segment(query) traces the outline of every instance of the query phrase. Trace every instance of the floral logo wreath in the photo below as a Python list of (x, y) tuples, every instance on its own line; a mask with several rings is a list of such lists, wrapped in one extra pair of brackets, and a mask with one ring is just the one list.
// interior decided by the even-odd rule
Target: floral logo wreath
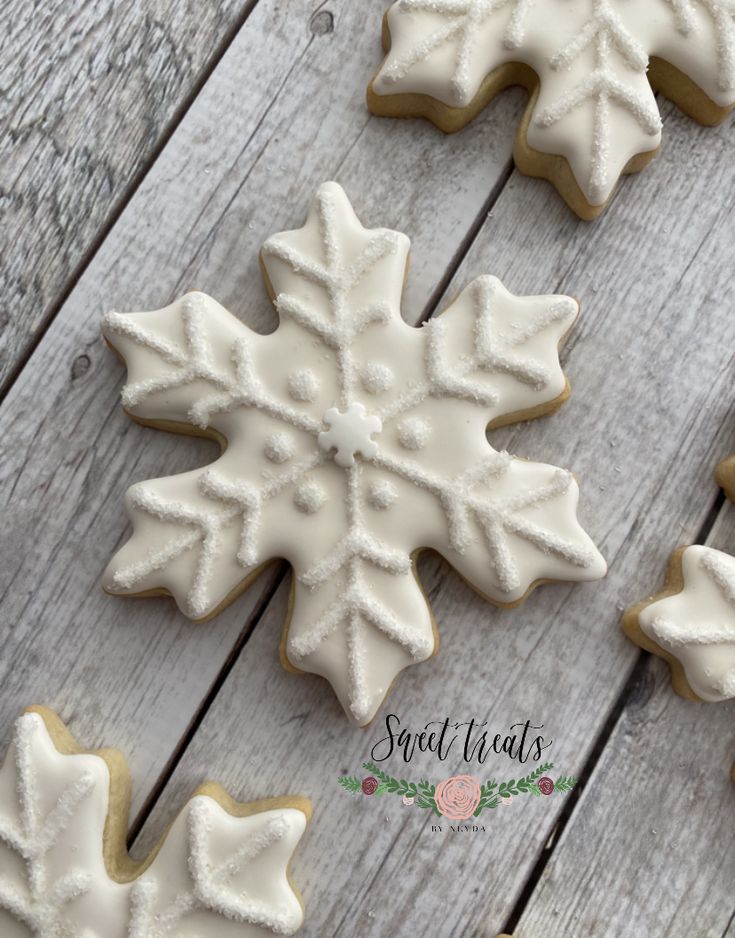
[(384, 772), (373, 762), (365, 762), (362, 767), (372, 774), (362, 778), (355, 776), (339, 776), (338, 783), (348, 792), (367, 796), (393, 794), (401, 796), (403, 805), (431, 809), (438, 815), (452, 821), (462, 821), (478, 816), (483, 810), (511, 804), (514, 797), (525, 794), (530, 794), (536, 797), (569, 792), (578, 784), (574, 776), (560, 776), (555, 781), (545, 773), (550, 772), (554, 767), (552, 763), (543, 764), (527, 776), (498, 783), (494, 779), (484, 784), (471, 775), (454, 775), (435, 785), (423, 780), (416, 783), (402, 779), (397, 779)]

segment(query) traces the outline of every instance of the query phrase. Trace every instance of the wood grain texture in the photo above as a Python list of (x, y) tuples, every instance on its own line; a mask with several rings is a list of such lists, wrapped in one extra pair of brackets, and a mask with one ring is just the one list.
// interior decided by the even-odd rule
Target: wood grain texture
[[(379, 718), (392, 711), (414, 729), (433, 719), (488, 718), (498, 731), (527, 718), (546, 725), (558, 774), (580, 773), (639, 656), (618, 630), (619, 615), (631, 596), (641, 595), (659, 575), (672, 542), (693, 540), (717, 495), (711, 466), (735, 444), (730, 392), (735, 323), (729, 313), (733, 298), (728, 259), (733, 227), (728, 128), (704, 132), (668, 108), (666, 149), (647, 175), (625, 183), (606, 217), (592, 228), (571, 218), (552, 191), (514, 173), (446, 293), (452, 295), (475, 274), (493, 272), (517, 293), (556, 289), (582, 298), (583, 314), (564, 355), (574, 393), (556, 416), (493, 434), (494, 445), (571, 468), (581, 479), (580, 518), (612, 565), (605, 582), (580, 586), (545, 586), (513, 613), (491, 609), (435, 559), (427, 559), (421, 570), (443, 639), (439, 656), (401, 676)], [(381, 729), (379, 724), (359, 734), (347, 725), (328, 687), (317, 678), (282, 674), (267, 655), (285, 614), (286, 588), (281, 588), (238, 660), (173, 775), (136, 846), (143, 850), (171, 815), (171, 807), (205, 775), (220, 777), (242, 798), (289, 791), (308, 792), (315, 805), (314, 823), (293, 868), (307, 902), (306, 936), (376, 936), (425, 934), (493, 936), (501, 931), (557, 821), (564, 799), (534, 799), (485, 815), (486, 833), (431, 833), (431, 817), (386, 796), (379, 802), (341, 792), (336, 775), (358, 773)], [(685, 803), (690, 833), (685, 840), (692, 869), (731, 855), (731, 830), (711, 824), (710, 804), (691, 795)], [(398, 777), (438, 779), (466, 766), (424, 755), (406, 767), (394, 757), (383, 767)], [(710, 921), (719, 921), (731, 898), (731, 879), (716, 873), (707, 882)], [(698, 727), (688, 718), (670, 744), (696, 753)], [(497, 758), (478, 771), (499, 779), (519, 774), (517, 764)], [(527, 932), (528, 936), (598, 934), (576, 927)], [(608, 838), (608, 818), (598, 816), (590, 839)], [(707, 778), (708, 784), (724, 805), (722, 780)], [(675, 789), (682, 792), (683, 768), (674, 764)], [(663, 854), (662, 865), (675, 880), (678, 869)], [(629, 864), (629, 855), (616, 851), (613, 864)], [(711, 191), (727, 193), (723, 201), (709, 198)]]
[[(643, 671), (543, 877), (515, 931), (515, 938), (531, 938), (539, 934), (571, 931), (608, 938), (628, 933), (634, 923), (636, 934), (717, 938), (726, 935), (735, 915), (735, 836), (735, 795), (729, 769), (735, 760), (735, 701), (714, 705), (690, 703), (672, 693), (669, 668), (663, 661), (648, 656)], [(735, 552), (735, 506), (726, 502), (707, 541), (711, 547)]]
[(215, 5), (189, 0), (93, 0), (84, 3), (65, 0), (6, 0), (0, 7), (0, 34), (3, 38), (0, 71), (0, 201), (4, 247), (0, 259), (0, 391), (47, 322), (108, 221), (158, 147), (178, 111), (187, 104), (199, 80), (233, 30), (257, 0), (219, 0)]
[[(380, 50), (368, 8), (348, 4), (328, 16), (313, 2), (264, 0), (257, 7), (75, 288), (0, 408), (0, 431), (4, 446), (0, 483), (4, 522), (0, 539), (0, 624), (3, 652), (0, 664), (0, 723), (6, 741), (19, 709), (33, 701), (54, 707), (84, 744), (114, 743), (127, 754), (135, 782), (133, 812), (141, 809), (270, 585), (260, 583), (211, 624), (192, 626), (165, 600), (125, 600), (103, 596), (98, 583), (106, 562), (127, 535), (122, 493), (135, 481), (186, 470), (214, 458), (214, 445), (138, 428), (123, 415), (118, 396), (123, 370), (100, 340), (100, 315), (112, 306), (124, 310), (156, 308), (193, 286), (205, 289), (255, 327), (272, 327), (275, 318), (258, 273), (257, 250), (269, 234), (301, 224), (317, 184), (334, 175), (346, 185), (367, 224), (394, 224), (411, 232), (416, 250), (408, 308), (414, 318), (420, 314), (482, 209), (483, 201), (509, 169), (511, 140), (491, 135), (492, 116), (512, 123), (522, 99), (512, 95), (467, 137), (444, 146), (438, 132), (422, 124), (395, 128), (366, 114), (362, 88)], [(272, 632), (269, 656), (277, 664), (278, 634)]]

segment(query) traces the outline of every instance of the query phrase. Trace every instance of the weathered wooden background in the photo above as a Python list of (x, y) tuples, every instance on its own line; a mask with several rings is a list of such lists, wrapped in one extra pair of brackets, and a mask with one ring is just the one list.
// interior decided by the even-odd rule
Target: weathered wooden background
[[(373, 119), (364, 107), (364, 88), (380, 57), (381, 0), (87, 0), (5, 0), (0, 9), (0, 204), (2, 231), (0, 324), (2, 553), (0, 557), (0, 734), (4, 750), (15, 717), (27, 703), (47, 703), (88, 745), (115, 744), (127, 754), (133, 775), (132, 850), (147, 849), (196, 783), (214, 776), (242, 800), (297, 791), (311, 796), (316, 813), (293, 868), (307, 905), (306, 936), (490, 936), (506, 930), (519, 938), (720, 938), (735, 934), (735, 793), (728, 773), (735, 756), (735, 706), (696, 706), (672, 695), (666, 665), (640, 653), (617, 629), (621, 609), (658, 587), (669, 552), (680, 543), (706, 542), (735, 552), (735, 508), (724, 503), (711, 477), (715, 462), (735, 451), (733, 407), (735, 176), (733, 120), (714, 130), (698, 127), (664, 102), (665, 145), (645, 174), (625, 180), (609, 212), (593, 226), (576, 221), (548, 185), (521, 177), (511, 166), (511, 141), (525, 102), (520, 90), (507, 92), (464, 132), (447, 138), (426, 123)], [(529, 800), (483, 817), (485, 834), (431, 833), (431, 817), (392, 800), (353, 799), (337, 787), (337, 774), (358, 772), (378, 732), (350, 727), (325, 683), (283, 672), (276, 655), (288, 590), (287, 571), (275, 565), (235, 604), (209, 625), (191, 625), (166, 600), (124, 601), (103, 596), (98, 583), (106, 561), (127, 534), (122, 495), (131, 482), (195, 467), (215, 455), (212, 445), (139, 428), (125, 418), (117, 399), (124, 372), (99, 340), (102, 311), (156, 308), (191, 286), (206, 290), (257, 329), (275, 323), (257, 268), (257, 250), (268, 234), (300, 225), (317, 184), (332, 177), (343, 184), (365, 224), (397, 228), (412, 238), (412, 267), (403, 310), (411, 322), (429, 314), (476, 274), (494, 272), (516, 293), (563, 291), (581, 298), (584, 313), (563, 354), (574, 395), (557, 416), (495, 433), (494, 445), (573, 469), (582, 482), (581, 520), (609, 560), (610, 575), (599, 584), (543, 587), (519, 610), (503, 613), (482, 602), (435, 557), (420, 565), (443, 637), (439, 657), (402, 675), (387, 707), (415, 728), (432, 719), (488, 718), (499, 731), (526, 717), (547, 726), (557, 768), (584, 781), (573, 796)], [(428, 755), (411, 763), (411, 775), (438, 778), (447, 771)], [(512, 776), (514, 763), (487, 766), (489, 775)]]

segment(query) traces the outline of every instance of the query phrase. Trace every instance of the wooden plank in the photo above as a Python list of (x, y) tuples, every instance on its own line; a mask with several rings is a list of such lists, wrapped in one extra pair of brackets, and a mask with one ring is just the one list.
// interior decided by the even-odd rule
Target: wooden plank
[[(112, 599), (100, 593), (99, 580), (106, 561), (127, 534), (122, 495), (131, 482), (192, 468), (214, 457), (212, 445), (140, 429), (124, 417), (117, 397), (123, 371), (100, 341), (100, 317), (106, 309), (156, 308), (193, 285), (209, 291), (255, 327), (270, 326), (275, 318), (260, 281), (256, 252), (269, 234), (300, 224), (318, 183), (336, 174), (347, 187), (367, 223), (403, 224), (411, 233), (416, 249), (409, 307), (414, 318), (420, 314), (494, 186), (508, 171), (511, 139), (491, 132), (492, 119), (512, 127), (521, 110), (521, 95), (511, 95), (463, 139), (446, 140), (427, 124), (390, 124), (368, 116), (363, 101), (365, 80), (380, 57), (378, 16), (363, 5), (349, 5), (311, 31), (314, 0), (264, 0), (257, 7), (63, 307), (0, 409), (0, 424), (6, 457), (0, 468), (0, 497), (4, 506), (0, 582), (3, 653), (0, 668), (0, 718), (6, 740), (13, 717), (26, 703), (39, 702), (57, 707), (78, 738), (91, 745), (116, 743), (129, 757), (135, 781), (134, 812), (139, 811), (247, 625), (268, 584), (258, 586), (210, 625), (191, 626), (167, 602)], [(269, 658), (277, 661), (277, 641), (273, 638)]]
[[(730, 933), (735, 907), (732, 884), (735, 879), (735, 794), (729, 772), (735, 760), (735, 701), (720, 705), (695, 705), (672, 693), (669, 667), (661, 660), (647, 656), (645, 669), (622, 714), (578, 805), (513, 935), (518, 938), (550, 932), (618, 936), (635, 927), (637, 933), (648, 935), (695, 935), (702, 938), (719, 938)], [(735, 551), (735, 507), (726, 502), (706, 543), (730, 552)], [(663, 575), (664, 557), (658, 576), (642, 592), (655, 590)], [(630, 591), (631, 602), (641, 597)]]
[(122, 204), (206, 73), (256, 0), (224, 0), (214, 5), (192, 0), (166, 0), (71, 3), (61, 0), (38, 4), (35, 0), (8, 0), (0, 10), (0, 34), (3, 38), (0, 155), (0, 190), (3, 214), (3, 251), (0, 260), (0, 283), (3, 299), (0, 315), (0, 393), (53, 313), (77, 271), (82, 266), (111, 217)]
[[(629, 181), (605, 218), (593, 227), (573, 220), (550, 190), (514, 173), (447, 292), (453, 294), (476, 273), (495, 272), (517, 293), (554, 288), (583, 299), (583, 315), (564, 355), (574, 391), (570, 402), (554, 417), (494, 434), (494, 443), (516, 453), (570, 467), (582, 478), (581, 519), (611, 563), (610, 576), (600, 584), (543, 587), (515, 612), (498, 611), (481, 601), (433, 558), (421, 568), (443, 639), (439, 657), (401, 675), (381, 716), (393, 711), (414, 730), (431, 720), (485, 718), (498, 732), (525, 718), (546, 725), (558, 774), (580, 774), (639, 654), (617, 628), (623, 597), (642, 594), (659, 575), (666, 544), (695, 537), (716, 495), (710, 467), (735, 445), (735, 427), (730, 419), (730, 368), (735, 329), (728, 258), (732, 239), (732, 195), (713, 201), (710, 192), (731, 193), (730, 131), (704, 131), (667, 108), (667, 147), (647, 175)], [(206, 775), (220, 778), (241, 797), (294, 791), (307, 793), (315, 802), (314, 824), (295, 863), (294, 876), (304, 889), (309, 934), (380, 936), (401, 922), (401, 934), (496, 935), (503, 927), (556, 823), (564, 799), (530, 799), (486, 816), (486, 833), (431, 833), (432, 818), (385, 796), (380, 802), (345, 794), (336, 783), (337, 774), (355, 774), (384, 730), (380, 724), (360, 733), (348, 726), (328, 687), (316, 677), (283, 674), (271, 653), (285, 615), (287, 590), (282, 587), (230, 673), (145, 826), (136, 850), (149, 846), (181, 798)], [(394, 776), (439, 779), (468, 766), (423, 754), (406, 767), (395, 755), (384, 766)], [(517, 765), (500, 757), (471, 772), (501, 779), (519, 774)], [(711, 816), (708, 801), (687, 799), (691, 827)], [(712, 905), (723, 905), (722, 877), (707, 881)], [(532, 934), (597, 934), (574, 927)], [(723, 830), (713, 832), (715, 858), (723, 852)], [(706, 869), (712, 860), (699, 843), (698, 863)]]

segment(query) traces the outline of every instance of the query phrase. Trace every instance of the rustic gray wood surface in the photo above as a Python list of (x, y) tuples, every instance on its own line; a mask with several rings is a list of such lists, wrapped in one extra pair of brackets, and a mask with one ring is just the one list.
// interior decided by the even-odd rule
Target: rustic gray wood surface
[(0, 392), (21, 364), (100, 241), (230, 39), (243, 22), (256, 0), (219, 0), (215, 5), (189, 0), (86, 0), (9, 0), (0, 5), (0, 35), (3, 41), (0, 68), (0, 186), (4, 248), (0, 260)]
[[(732, 706), (694, 706), (672, 695), (666, 666), (643, 655), (617, 629), (622, 608), (658, 587), (667, 556), (676, 545), (705, 539), (735, 553), (735, 520), (726, 507), (711, 527), (719, 495), (711, 474), (717, 460), (735, 451), (732, 399), (734, 201), (733, 124), (704, 130), (665, 105), (665, 149), (644, 175), (626, 180), (609, 212), (592, 226), (574, 220), (550, 187), (512, 172), (509, 149), (524, 97), (510, 90), (461, 134), (447, 138), (425, 123), (371, 119), (363, 106), (364, 86), (379, 60), (379, 3), (260, 0), (256, 5), (228, 3), (197, 32), (198, 12), (178, 4), (170, 25), (178, 37), (154, 68), (168, 77), (186, 61), (185, 81), (165, 86), (127, 118), (148, 135), (125, 158), (110, 144), (107, 107), (131, 86), (124, 63), (102, 95), (83, 104), (89, 146), (108, 147), (118, 175), (117, 193), (100, 200), (86, 182), (49, 166), (48, 191), (82, 203), (79, 239), (31, 242), (7, 269), (15, 282), (32, 279), (38, 299), (13, 316), (13, 335), (2, 361), (10, 375), (42, 321), (67, 297), (1, 405), (3, 531), (0, 559), (0, 737), (7, 742), (13, 717), (29, 702), (53, 705), (87, 745), (115, 744), (128, 755), (134, 778), (133, 851), (148, 849), (191, 790), (205, 777), (217, 778), (242, 800), (297, 791), (312, 797), (316, 814), (293, 866), (308, 908), (304, 935), (367, 936), (571, 936), (724, 937), (735, 913), (735, 791), (727, 774), (735, 755)], [(611, 564), (607, 579), (595, 585), (543, 587), (516, 611), (493, 610), (433, 556), (419, 564), (443, 639), (438, 657), (402, 675), (374, 726), (362, 732), (350, 727), (324, 681), (283, 672), (276, 656), (289, 588), (283, 567), (273, 566), (241, 599), (210, 624), (191, 626), (166, 600), (113, 600), (99, 591), (99, 573), (127, 532), (121, 498), (129, 483), (203, 464), (215, 454), (212, 445), (145, 430), (127, 422), (117, 401), (123, 370), (98, 340), (103, 310), (155, 308), (193, 285), (213, 295), (257, 329), (275, 324), (257, 269), (257, 248), (269, 234), (300, 224), (315, 189), (327, 177), (343, 183), (365, 224), (393, 226), (412, 238), (412, 263), (403, 309), (409, 322), (430, 314), (477, 274), (495, 272), (514, 293), (564, 291), (581, 298), (584, 312), (563, 353), (573, 398), (553, 417), (494, 433), (493, 445), (572, 469), (581, 480), (580, 518)], [(514, 804), (482, 816), (485, 833), (431, 832), (432, 818), (393, 799), (353, 798), (337, 787), (338, 774), (358, 774), (390, 711), (414, 729), (433, 719), (487, 719), (499, 731), (526, 717), (547, 726), (557, 771), (582, 777), (581, 794)], [(123, 63), (145, 57), (151, 4), (114, 4), (120, 26), (103, 32)], [(385, 765), (396, 776), (439, 778), (463, 767), (426, 756)], [(81, 55), (56, 53), (54, 74), (62, 85), (77, 75)], [(93, 3), (68, 16), (91, 35)], [(499, 760), (487, 767), (491, 777), (518, 775), (516, 764)], [(39, 125), (39, 176), (54, 135)], [(96, 249), (77, 281), (81, 242)], [(38, 94), (55, 100), (39, 63)], [(130, 197), (134, 162), (147, 173)], [(178, 110), (201, 83), (203, 88), (182, 116)], [(10, 217), (18, 238), (28, 216)]]
[[(546, 934), (589, 934), (613, 937), (630, 933), (633, 922), (641, 934), (722, 938), (733, 924), (733, 786), (723, 767), (735, 763), (734, 705), (694, 705), (672, 694), (668, 666), (648, 656), (636, 675), (611, 734), (576, 809), (515, 931), (516, 938)], [(735, 505), (725, 503), (705, 543), (731, 553), (735, 550)], [(666, 561), (661, 557), (661, 578)]]

